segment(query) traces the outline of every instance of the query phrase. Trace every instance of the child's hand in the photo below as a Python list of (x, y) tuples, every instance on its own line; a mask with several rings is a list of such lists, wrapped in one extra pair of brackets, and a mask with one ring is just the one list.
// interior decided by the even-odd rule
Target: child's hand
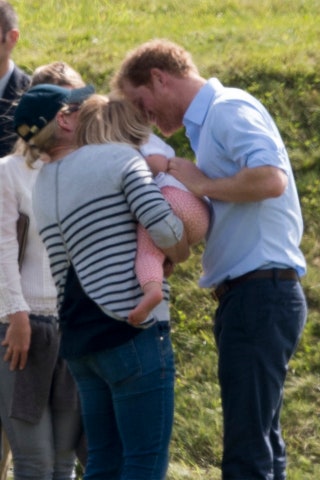
[(153, 155), (148, 155), (145, 159), (153, 175), (155, 176), (161, 172), (167, 172), (169, 163), (167, 157), (164, 156), (159, 154), (151, 154)]

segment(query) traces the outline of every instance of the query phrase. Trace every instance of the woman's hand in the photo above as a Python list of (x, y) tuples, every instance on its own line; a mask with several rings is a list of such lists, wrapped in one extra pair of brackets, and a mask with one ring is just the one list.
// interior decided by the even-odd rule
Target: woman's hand
[(4, 357), (4, 361), (10, 362), (10, 370), (20, 369), (21, 370), (25, 368), (27, 362), (29, 347), (30, 349), (31, 335), (31, 329), (28, 312), (17, 312), (8, 316), (10, 323), (7, 330), (6, 335), (1, 345), (8, 347)]

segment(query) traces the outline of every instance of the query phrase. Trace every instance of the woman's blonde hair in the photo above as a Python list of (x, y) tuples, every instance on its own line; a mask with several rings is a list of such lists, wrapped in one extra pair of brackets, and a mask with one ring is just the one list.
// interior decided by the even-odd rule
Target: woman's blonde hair
[[(52, 84), (64, 87), (80, 88), (86, 85), (79, 73), (66, 63), (61, 61), (57, 61), (45, 65), (39, 66), (34, 72), (31, 79), (31, 87), (37, 85), (45, 83)], [(22, 139), (18, 140), (15, 146), (14, 152), (21, 154), (25, 157), (27, 164), (31, 167), (34, 162), (39, 158), (39, 152), (48, 152), (55, 143), (55, 132), (56, 124), (54, 119), (39, 132), (29, 143), (25, 143)], [(68, 106), (62, 108), (68, 113)]]
[(76, 132), (76, 142), (78, 146), (90, 144), (100, 144), (114, 142), (125, 143), (137, 148), (147, 141), (151, 131), (146, 121), (141, 114), (133, 105), (123, 98), (95, 94), (91, 96), (81, 105)]

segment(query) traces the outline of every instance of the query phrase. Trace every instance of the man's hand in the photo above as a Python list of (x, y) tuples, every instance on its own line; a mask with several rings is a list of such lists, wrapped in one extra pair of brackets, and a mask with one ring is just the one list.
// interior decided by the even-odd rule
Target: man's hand
[(30, 347), (31, 337), (31, 329), (28, 312), (17, 312), (17, 313), (9, 315), (9, 319), (10, 323), (7, 330), (6, 335), (1, 345), (8, 347), (4, 356), (4, 361), (10, 362), (10, 370), (18, 369), (22, 370), (25, 366), (27, 362), (28, 352)]
[(178, 157), (174, 157), (169, 160), (167, 172), (174, 176), (178, 180), (186, 186), (191, 192), (200, 197), (204, 196), (203, 192), (204, 186), (211, 180), (192, 162), (193, 161)]

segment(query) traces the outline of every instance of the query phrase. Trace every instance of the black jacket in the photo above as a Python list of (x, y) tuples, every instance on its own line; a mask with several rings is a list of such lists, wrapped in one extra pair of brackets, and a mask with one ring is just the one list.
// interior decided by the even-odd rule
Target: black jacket
[(16, 66), (15, 67), (10, 77), (2, 98), (0, 98), (0, 158), (10, 153), (17, 138), (13, 130), (13, 118), (15, 107), (15, 102), (24, 91), (28, 88), (30, 81), (30, 77), (24, 72)]

